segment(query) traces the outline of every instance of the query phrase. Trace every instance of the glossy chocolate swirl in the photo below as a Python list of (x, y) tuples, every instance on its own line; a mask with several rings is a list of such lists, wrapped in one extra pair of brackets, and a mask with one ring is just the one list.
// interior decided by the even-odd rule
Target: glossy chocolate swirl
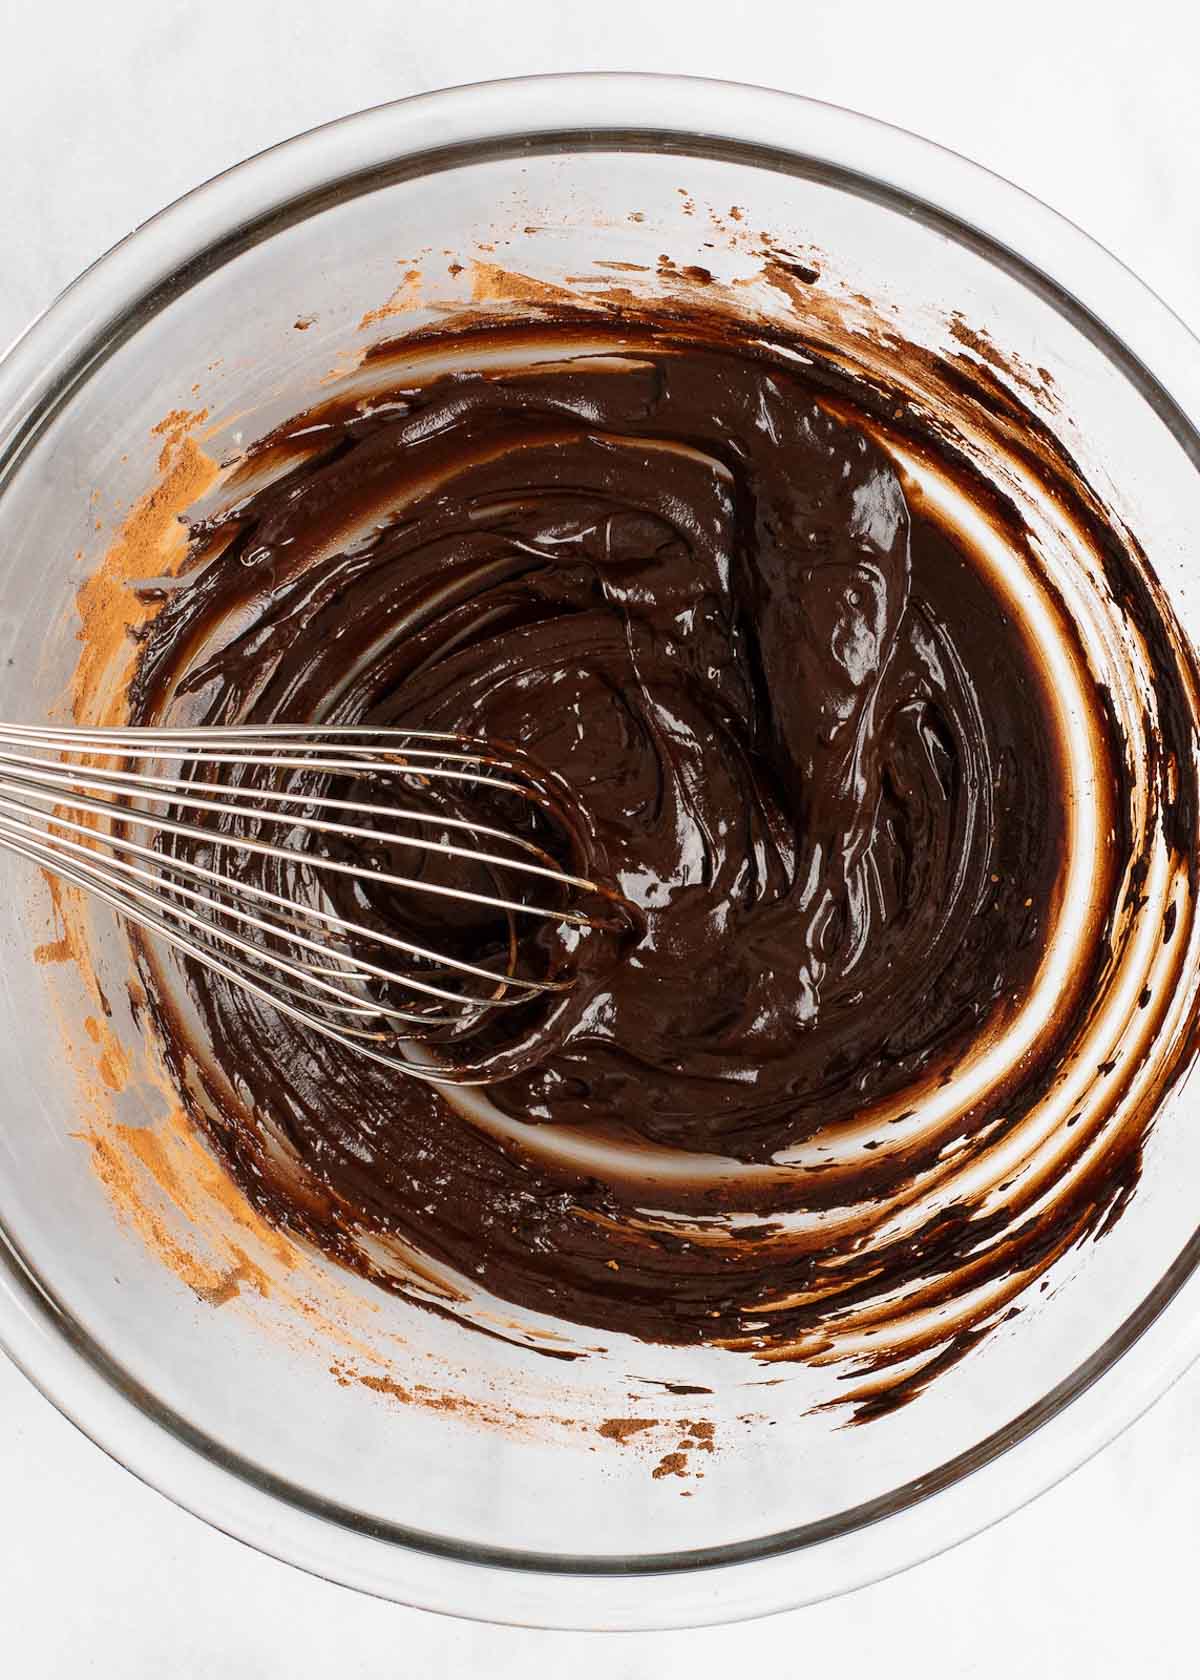
[[(152, 1002), (177, 1078), (257, 1205), (372, 1276), (467, 1318), (474, 1289), (555, 1318), (672, 1342), (716, 1342), (771, 1358), (871, 1353), (910, 1387), (963, 1348), (1029, 1278), (1109, 1216), (1133, 1183), (1146, 1120), (1180, 1064), (1186, 1024), (1167, 1018), (1190, 928), (1196, 810), (1190, 666), (1137, 554), (1108, 530), (1061, 458), (1058, 515), (1110, 576), (1097, 619), (1137, 627), (1113, 645), (1048, 566), (1013, 486), (1046, 473), (1043, 435), (992, 434), (993, 478), (914, 403), (806, 347), (666, 319), (609, 331), (560, 322), (440, 345), (441, 372), (392, 366), (371, 392), (303, 414), (249, 452), (217, 513), (194, 528), (191, 562), (149, 627), (130, 701), (135, 720), (364, 722), (448, 730), (515, 743), (574, 790), (589, 869), (637, 908), (638, 928), (571, 943), (569, 994), (489, 1021), (470, 1051), (494, 1081), (483, 1096), (437, 1091), (358, 1059), (201, 970), (145, 953)], [(433, 943), (479, 953), (503, 935), (486, 915), (364, 894), (350, 908)], [(312, 890), (300, 865), (266, 884), (294, 895)], [(1130, 664), (1126, 695), (1104, 659)], [(1082, 560), (1074, 588), (1100, 599)]]

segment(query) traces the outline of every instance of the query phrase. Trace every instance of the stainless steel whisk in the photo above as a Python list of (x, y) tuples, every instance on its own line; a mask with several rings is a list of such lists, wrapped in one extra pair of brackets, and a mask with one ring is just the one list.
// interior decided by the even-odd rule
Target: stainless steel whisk
[[(542, 772), (516, 750), (446, 732), (282, 725), (184, 728), (24, 727), (0, 723), (0, 845), (96, 896), (127, 918), (294, 1020), (387, 1065), (434, 1082), (483, 1082), (423, 1041), (440, 1036), (455, 1041), (490, 1014), (572, 986), (570, 975), (521, 971), (522, 925), (539, 921), (574, 931), (614, 926), (615, 893), (563, 867), (539, 841), (470, 815), (469, 800), (518, 798), (562, 823), (565, 807)], [(487, 964), (403, 937), (335, 908), (331, 892), (359, 901), (382, 889), (482, 911), (507, 928), (500, 957)], [(301, 869), (315, 903), (244, 878), (251, 858)], [(486, 873), (496, 892), (421, 876), (429, 864)], [(321, 777), (319, 788), (286, 786), (294, 771)], [(387, 793), (385, 800), (348, 797), (356, 782)], [(415, 795), (440, 790), (449, 797), (420, 807)], [(413, 871), (389, 867), (396, 853), (413, 859)], [(349, 856), (311, 849), (314, 839)]]

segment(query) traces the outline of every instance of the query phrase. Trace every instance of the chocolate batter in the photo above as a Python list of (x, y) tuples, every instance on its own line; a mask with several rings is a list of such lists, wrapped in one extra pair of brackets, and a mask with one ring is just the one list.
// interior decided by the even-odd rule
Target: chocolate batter
[[(1027, 557), (1028, 539), (1001, 496), (885, 391), (779, 339), (665, 318), (609, 328), (563, 320), (456, 339), (450, 369), (306, 412), (262, 442), (238, 469), (226, 509), (194, 528), (191, 563), (148, 629), (130, 702), (134, 720), (364, 722), (458, 731), (517, 744), (574, 790), (587, 868), (633, 906), (629, 925), (555, 948), (576, 983), (564, 999), (507, 1013), (457, 1045), (490, 1080), (483, 1105), (385, 1071), (322, 1039), (193, 965), (181, 990), (169, 958), (143, 953), (152, 1005), (180, 1086), (257, 1206), (388, 1285), (455, 1312), (475, 1287), (560, 1319), (672, 1342), (714, 1341), (772, 1358), (817, 1355), (830, 1322), (885, 1327), (890, 1295), (949, 1314), (951, 1357), (977, 1334), (976, 1295), (990, 1311), (1110, 1213), (1134, 1179), (1146, 1108), (1095, 1149), (1122, 1085), (1099, 1118), (1056, 1133), (1057, 1193), (1045, 1202), (1045, 1160), (997, 1203), (995, 1172), (968, 1191), (965, 1170), (999, 1157), (1054, 1089), (1112, 975), (1137, 837), (1123, 815), (1134, 779), (1104, 685), (1087, 681), (1092, 746), (1110, 791), (1113, 842), (1092, 860), (1093, 913), (1035, 1043), (976, 1093), (933, 1118), (939, 1096), (1011, 1028), (1044, 972), (1067, 873), (1070, 798), (1063, 732), (1043, 648), (911, 466), (923, 454)], [(1162, 659), (1152, 727), (1160, 761), (1169, 762), (1177, 864), (1195, 825), (1190, 701), (1175, 656)], [(366, 894), (342, 908), (447, 949), (483, 952), (502, 935), (488, 915)], [(1048, 591), (1053, 633), (1072, 644), (1071, 614)], [(268, 883), (293, 895), (309, 890), (301, 865)], [(1121, 585), (1144, 606), (1148, 588), (1130, 568)], [(907, 1355), (947, 1345), (910, 1333)]]

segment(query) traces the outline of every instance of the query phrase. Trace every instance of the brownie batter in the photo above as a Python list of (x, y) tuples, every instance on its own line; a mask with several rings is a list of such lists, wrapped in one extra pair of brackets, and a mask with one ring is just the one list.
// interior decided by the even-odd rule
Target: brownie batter
[[(911, 462), (924, 452), (1017, 547), (1027, 542), (992, 486), (912, 420), (903, 450), (886, 444), (900, 417), (888, 393), (782, 341), (663, 319), (609, 329), (552, 322), (454, 341), (449, 369), (305, 412), (250, 451), (222, 512), (194, 527), (191, 562), (148, 628), (130, 701), (134, 721), (364, 723), (459, 732), (514, 744), (572, 790), (572, 833), (498, 802), (476, 814), (529, 832), (625, 900), (629, 914), (585, 935), (530, 930), (536, 958), (574, 981), (564, 995), (492, 1016), (444, 1047), (485, 1083), (483, 1100), (392, 1073), (301, 1027), (198, 966), (143, 952), (151, 1005), (181, 1087), (256, 1205), (382, 1282), (453, 1313), (474, 1287), (558, 1319), (674, 1342), (711, 1341), (791, 1358), (815, 1351), (831, 1317), (883, 1325), (893, 1290), (932, 1310), (1028, 1277), (1108, 1216), (1134, 1179), (1141, 1124), (1089, 1160), (1097, 1125), (1061, 1130), (1062, 1193), (1045, 1205), (1043, 1173), (996, 1203), (996, 1172), (969, 1191), (951, 1172), (996, 1157), (1046, 1099), (1111, 974), (1135, 840), (1124, 817), (1132, 771), (1102, 683), (1089, 690), (1091, 747), (1109, 790), (1111, 839), (1092, 860), (1093, 912), (1033, 1047), (935, 1119), (938, 1095), (1007, 1033), (1044, 973), (1067, 874), (1069, 794), (1064, 733), (1044, 652), (970, 543), (923, 490)], [(486, 955), (506, 938), (493, 913), (365, 890), (333, 907), (445, 950)], [(1175, 658), (1162, 660), (1153, 724), (1159, 757), (1174, 764), (1169, 810), (1178, 860), (1195, 824), (1189, 705)], [(247, 877), (294, 896), (313, 892), (304, 868), (246, 858)], [(1049, 592), (1055, 634), (1072, 642), (1070, 615)]]

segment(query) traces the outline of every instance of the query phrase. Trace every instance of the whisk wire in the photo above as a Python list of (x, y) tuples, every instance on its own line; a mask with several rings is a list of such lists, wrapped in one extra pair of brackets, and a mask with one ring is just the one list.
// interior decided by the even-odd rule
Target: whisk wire
[[(600, 890), (584, 879), (496, 855), (297, 815), (278, 816), (275, 820), (310, 831), (349, 840), (364, 840), (376, 846), (407, 845), (467, 861), (536, 873), (559, 884), (585, 891)], [(118, 813), (121, 819), (165, 833), (229, 849), (254, 852), (281, 861), (295, 861), (296, 850), (277, 846), (243, 833), (232, 835), (144, 812), (135, 807), (115, 808), (112, 802), (71, 791), (70, 804), (106, 817)], [(370, 871), (373, 884), (411, 889), (505, 911), (590, 926), (595, 918), (549, 906), (503, 898), (384, 871)], [(55, 805), (67, 791), (85, 784), (85, 777), (76, 778), (68, 768), (60, 774), (50, 767), (43, 775), (28, 775), (7, 767), (11, 761), (0, 751), (0, 781), (24, 789), (29, 797)], [(243, 818), (246, 810), (220, 800), (163, 794), (174, 807)], [(306, 856), (307, 865), (346, 876), (363, 876), (362, 866), (329, 857)], [(256, 807), (252, 815), (256, 823), (271, 821), (273, 815)]]
[[(127, 853), (150, 859), (156, 866), (159, 878), (165, 880), (176, 871), (206, 880), (218, 888), (229, 889), (232, 883), (229, 875), (185, 857), (167, 857), (155, 847), (139, 843), (122, 834), (98, 830), (94, 825), (69, 817), (60, 805), (50, 813), (34, 809), (21, 801), (0, 799), (0, 807), (57, 829), (67, 829), (88, 837), (90, 844), (85, 848), (72, 847), (94, 858), (96, 845), (104, 845), (115, 853)], [(302, 926), (304, 918), (315, 920), (336, 932), (343, 924), (341, 917), (312, 905), (304, 905), (251, 882), (239, 880), (235, 883), (237, 892), (277, 907), (297, 926)], [(380, 929), (372, 934), (373, 941), (417, 957), (426, 956), (424, 948)], [(440, 961), (465, 973), (486, 979), (494, 978), (491, 970), (443, 954)], [(0, 769), (0, 788), (8, 785)], [(50, 833), (46, 827), (36, 832)], [(520, 982), (534, 987), (536, 982)], [(214, 900), (215, 908), (223, 907)]]
[[(492, 1013), (570, 990), (572, 978), (548, 969), (521, 971), (521, 923), (555, 925), (569, 945), (588, 930), (623, 927), (620, 896), (560, 864), (539, 838), (464, 815), (463, 798), (517, 797), (531, 810), (531, 825), (576, 839), (577, 826), (563, 815), (562, 790), (515, 752), (447, 732), (328, 726), (307, 730), (295, 726), (97, 729), (0, 724), (0, 844), (103, 900), (124, 917), (296, 1021), (386, 1064), (431, 1081), (475, 1082), (471, 1065), (421, 1047), (430, 1033), (460, 1039)], [(338, 884), (356, 900), (380, 890), (467, 907), (501, 919), (504, 936), (481, 961), (434, 948), (328, 906)], [(406, 848), (422, 863), (476, 871), (492, 891), (396, 870), (391, 857)], [(247, 858), (290, 868), (287, 894), (243, 877)], [(378, 799), (349, 798), (328, 788), (365, 779)], [(298, 787), (261, 785), (299, 772), (317, 780)], [(403, 799), (404, 788), (422, 793), (427, 809)], [(583, 894), (605, 909), (576, 906)], [(327, 846), (348, 850), (351, 856), (329, 856)]]

